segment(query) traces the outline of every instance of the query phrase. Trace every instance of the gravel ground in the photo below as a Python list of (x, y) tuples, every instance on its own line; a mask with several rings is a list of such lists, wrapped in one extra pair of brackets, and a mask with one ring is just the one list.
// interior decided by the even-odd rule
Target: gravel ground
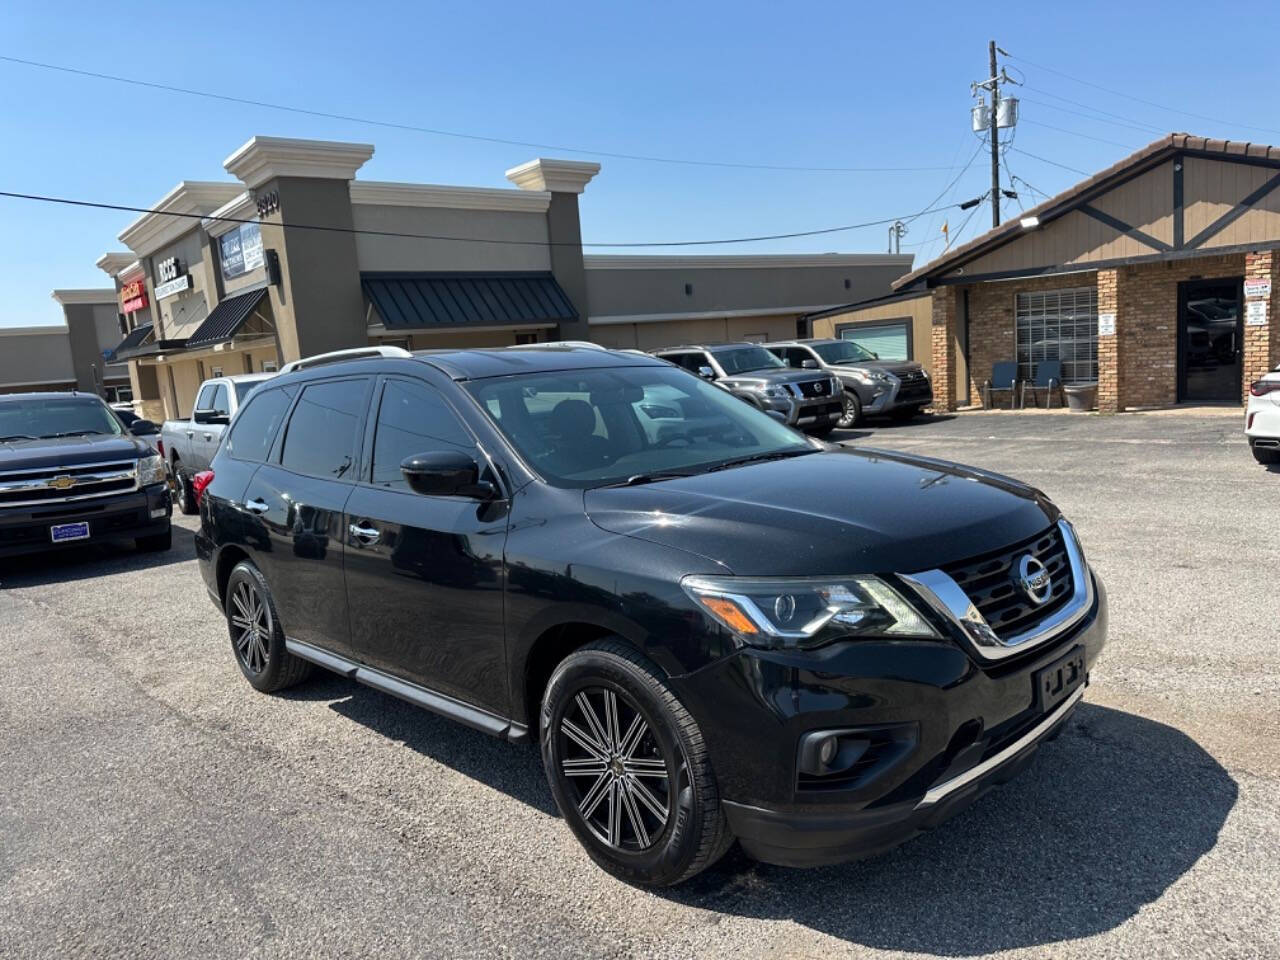
[(1020, 777), (934, 832), (873, 861), (810, 872), (758, 866), (736, 853), (686, 887), (660, 894), (629, 888), (593, 867), (555, 815), (534, 748), (500, 743), (347, 681), (326, 676), (280, 697), (258, 696), (238, 676), (221, 622), (198, 580), (187, 517), (170, 554), (145, 556), (112, 547), (0, 565), (0, 924), (0, 954), (7, 956), (738, 956), (1272, 957), (1280, 955), (1280, 671), (1280, 598), (1273, 576), (1280, 563), (1280, 476), (1254, 465), (1242, 440), (1238, 413), (1204, 411), (1100, 417), (1059, 414), (970, 414), (845, 433), (840, 439), (970, 462), (1025, 478), (1043, 488), (1075, 521), (1090, 559), (1107, 582), (1112, 606), (1112, 642), (1071, 725)]

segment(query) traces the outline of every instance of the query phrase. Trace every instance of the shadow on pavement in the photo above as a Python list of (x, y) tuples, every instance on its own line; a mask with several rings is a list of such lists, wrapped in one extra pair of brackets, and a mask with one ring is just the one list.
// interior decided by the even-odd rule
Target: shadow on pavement
[(1213, 847), (1239, 792), (1229, 774), (1192, 740), (1174, 728), (1116, 710), (1084, 704), (1059, 741), (1045, 745), (1025, 772), (934, 831), (874, 860), (801, 872), (754, 863), (736, 851), (707, 873), (664, 895), (678, 902), (747, 917), (791, 920), (838, 938), (881, 949), (962, 956), (1065, 941), (1111, 930), (1156, 899)]
[(26, 587), (96, 578), (107, 575), (157, 568), (195, 559), (193, 532), (174, 523), (171, 550), (146, 553), (139, 551), (128, 541), (107, 541), (0, 559), (0, 588)]

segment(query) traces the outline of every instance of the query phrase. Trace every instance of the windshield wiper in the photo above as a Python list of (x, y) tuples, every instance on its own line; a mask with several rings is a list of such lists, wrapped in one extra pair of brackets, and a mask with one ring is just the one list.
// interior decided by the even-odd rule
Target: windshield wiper
[(34, 436), (22, 434), (15, 434), (6, 436), (0, 437), (0, 442), (6, 442), (16, 440), (35, 440), (40, 438)]
[(670, 479), (687, 478), (693, 474), (686, 472), (653, 472), (636, 474), (623, 479), (613, 481), (599, 485), (599, 488), (630, 486), (640, 485)]
[(731, 460), (720, 463), (708, 468), (705, 472), (714, 472), (752, 463), (784, 459), (819, 452), (813, 449), (805, 449), (803, 450), (774, 451)]
[(81, 429), (83, 430), (67, 431), (44, 435), (38, 439), (47, 439), (62, 438), (91, 435), (106, 435), (103, 431), (92, 429)]

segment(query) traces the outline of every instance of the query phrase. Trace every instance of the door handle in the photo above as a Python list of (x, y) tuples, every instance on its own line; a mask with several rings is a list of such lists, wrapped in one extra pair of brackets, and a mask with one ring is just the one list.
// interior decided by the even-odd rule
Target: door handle
[(210, 433), (205, 433), (204, 436), (204, 440), (207, 441), (211, 441), (213, 437), (214, 436)]
[(359, 523), (353, 523), (349, 525), (349, 532), (354, 539), (365, 545), (373, 545), (377, 543), (380, 537), (380, 531), (376, 528)]
[(268, 504), (259, 497), (251, 501), (247, 501), (244, 505), (246, 510), (252, 513), (259, 515), (267, 513), (270, 508)]

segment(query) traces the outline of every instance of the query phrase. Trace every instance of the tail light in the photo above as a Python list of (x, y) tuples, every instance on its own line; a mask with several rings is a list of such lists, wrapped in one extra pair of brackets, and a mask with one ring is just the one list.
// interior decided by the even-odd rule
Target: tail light
[(197, 506), (199, 505), (204, 491), (214, 479), (214, 472), (211, 470), (205, 470), (197, 473), (193, 476), (191, 482), (193, 494)]
[(157, 439), (156, 444), (157, 448), (157, 452), (163, 457), (165, 456), (165, 450), (164, 445), (162, 439)]
[(1253, 382), (1250, 387), (1250, 394), (1254, 396), (1263, 396), (1273, 392), (1280, 391), (1280, 379), (1268, 380), (1263, 379)]

